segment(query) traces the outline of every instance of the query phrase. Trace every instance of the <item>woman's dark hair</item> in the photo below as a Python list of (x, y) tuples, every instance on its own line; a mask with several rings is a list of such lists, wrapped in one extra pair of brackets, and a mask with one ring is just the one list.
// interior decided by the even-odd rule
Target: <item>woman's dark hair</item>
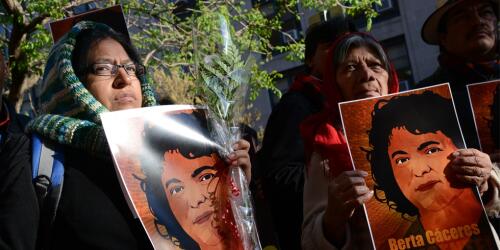
[(491, 119), (489, 122), (491, 134), (495, 148), (496, 149), (500, 149), (500, 101), (499, 103), (500, 95), (500, 84), (496, 86), (496, 89), (494, 94), (492, 106), (491, 104), (490, 109), (490, 113)]
[(375, 197), (378, 201), (385, 203), (391, 208), (405, 215), (406, 214), (412, 216), (419, 214), (417, 208), (404, 196), (397, 183), (392, 170), (388, 153), (388, 148), (393, 129), (396, 128), (406, 129), (410, 133), (417, 135), (440, 131), (449, 138), (450, 138), (457, 148), (463, 148), (464, 146), (452, 101), (430, 91), (426, 91), (421, 94), (413, 94), (406, 96), (396, 96), (388, 100), (381, 100), (376, 103), (372, 115), (372, 128), (368, 133), (371, 150), (367, 151), (367, 160), (371, 163), (372, 176), (374, 181)]
[[(158, 233), (183, 249), (200, 249), (198, 245), (181, 227), (170, 208), (161, 178), (164, 168), (164, 156), (165, 152), (173, 150), (178, 150), (185, 158), (192, 159), (204, 156), (208, 156), (218, 151), (214, 146), (180, 136), (178, 131), (173, 131), (164, 128), (169, 124), (161, 124), (161, 118), (156, 120), (155, 124), (148, 122), (145, 123), (144, 132), (144, 142), (143, 146), (144, 150), (141, 155), (141, 168), (146, 177), (141, 180), (141, 186), (146, 195), (150, 208), (151, 212), (155, 218), (155, 225)], [(191, 129), (207, 138), (210, 138), (207, 123), (206, 114), (202, 111), (194, 111), (190, 114), (182, 113), (168, 116), (168, 118)]]
[(368, 49), (376, 58), (380, 60), (389, 76), (388, 82), (392, 82), (392, 76), (390, 66), (390, 62), (383, 48), (374, 38), (369, 35), (360, 33), (350, 36), (343, 40), (335, 47), (335, 51), (333, 53), (333, 65), (339, 65), (344, 62), (347, 57), (352, 49), (359, 48), (363, 47)]
[(137, 64), (140, 64), (141, 60), (139, 55), (134, 47), (128, 39), (122, 34), (111, 29), (107, 30), (104, 30), (100, 28), (95, 28), (91, 29), (87, 29), (80, 32), (76, 37), (76, 42), (72, 54), (72, 65), (75, 73), (78, 78), (85, 84), (87, 71), (90, 62), (87, 62), (88, 54), (92, 47), (102, 41), (109, 38), (114, 40), (118, 42), (125, 50), (132, 61)]
[(349, 19), (345, 17), (339, 16), (320, 23), (312, 26), (306, 31), (305, 44), (305, 61), (307, 62), (312, 59), (315, 53), (318, 46), (323, 43), (333, 43), (341, 34), (349, 32), (356, 32), (357, 30), (353, 23)]

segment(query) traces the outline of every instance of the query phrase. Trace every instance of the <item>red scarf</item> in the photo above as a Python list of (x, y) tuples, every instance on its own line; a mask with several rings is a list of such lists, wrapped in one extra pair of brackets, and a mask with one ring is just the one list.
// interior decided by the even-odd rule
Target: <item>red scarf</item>
[(8, 110), (7, 106), (2, 104), (0, 101), (0, 105), (3, 105), (3, 108), (4, 109), (0, 109), (0, 130), (4, 130), (4, 127), (7, 127), (10, 121), (9, 111)]
[(307, 88), (308, 86), (313, 87), (309, 89), (311, 89), (318, 94), (320, 93), (322, 84), (322, 80), (313, 76), (309, 75), (299, 74), (295, 79), (293, 84), (292, 85), (289, 90), (290, 91), (304, 92)]
[[(370, 34), (357, 32), (355, 33), (349, 33), (337, 39), (330, 48), (328, 54), (325, 68), (330, 69), (326, 75), (321, 90), (324, 94), (326, 98), (326, 104), (323, 110), (319, 113), (311, 116), (302, 123), (300, 128), (304, 143), (306, 155), (306, 160), (309, 161), (313, 152), (317, 152), (325, 159), (329, 160), (330, 171), (329, 176), (336, 176), (342, 172), (353, 169), (347, 144), (341, 128), (335, 126), (340, 123), (340, 113), (338, 107), (339, 102), (344, 101), (340, 93), (336, 80), (335, 74), (337, 65), (333, 65), (333, 54), (337, 46), (346, 39), (354, 35), (371, 36)], [(394, 67), (390, 63), (389, 82), (389, 93), (396, 93), (399, 89), (399, 82)]]

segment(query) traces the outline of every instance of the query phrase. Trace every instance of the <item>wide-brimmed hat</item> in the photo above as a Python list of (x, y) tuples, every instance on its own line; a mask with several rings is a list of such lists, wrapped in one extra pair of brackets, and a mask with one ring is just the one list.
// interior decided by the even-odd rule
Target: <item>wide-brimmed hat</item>
[[(466, 0), (449, 0), (447, 1), (438, 1), (438, 7), (427, 19), (422, 27), (421, 34), (422, 38), (426, 43), (431, 44), (438, 44), (439, 40), (438, 29), (441, 20), (446, 13), (454, 7)], [(486, 2), (490, 2), (498, 6), (498, 0), (475, 0), (479, 2), (482, 1)], [(494, 10), (497, 11), (499, 10)]]

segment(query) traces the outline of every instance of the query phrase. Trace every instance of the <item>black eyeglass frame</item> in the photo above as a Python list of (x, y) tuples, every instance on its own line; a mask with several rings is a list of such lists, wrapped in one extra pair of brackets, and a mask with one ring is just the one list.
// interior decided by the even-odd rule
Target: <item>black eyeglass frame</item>
[[(127, 74), (126, 75), (139, 77), (145, 75), (146, 71), (146, 67), (144, 65), (136, 63), (119, 64), (105, 63), (95, 63), (88, 66), (86, 71), (95, 75), (102, 76), (115, 76), (118, 74), (118, 70), (119, 68), (123, 68)], [(98, 65), (109, 65), (111, 66), (111, 70), (109, 74), (98, 74), (96, 71), (96, 66)], [(135, 67), (135, 72), (130, 73), (128, 69), (127, 71), (127, 66), (131, 66), (132, 65), (136, 66)]]

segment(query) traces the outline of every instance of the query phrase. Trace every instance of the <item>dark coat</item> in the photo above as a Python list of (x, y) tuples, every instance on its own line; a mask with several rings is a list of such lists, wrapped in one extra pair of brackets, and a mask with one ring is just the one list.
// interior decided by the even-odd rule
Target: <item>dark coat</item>
[(323, 106), (323, 97), (311, 88), (313, 87), (306, 84), (303, 91), (290, 91), (283, 96), (280, 101), (274, 108), (267, 123), (262, 148), (259, 152), (259, 168), (264, 178), (264, 191), (270, 206), (278, 236), (280, 249), (300, 249), (301, 230), (303, 214), (302, 209), (303, 202), (302, 200), (304, 180), (305, 160), (304, 146), (300, 134), (300, 123), (312, 114), (319, 112)]
[(18, 116), (10, 105), (6, 105), (7, 109), (3, 108), (2, 112), (9, 111), (10, 122), (6, 127), (0, 128), (2, 137), (0, 141), (0, 249), (34, 249), (35, 247), (39, 217), (38, 203), (31, 179), (31, 159), (30, 140), (23, 132), (23, 125), (25, 122)]
[(497, 63), (493, 71), (485, 72), (487, 71), (482, 71), (478, 68), (474, 69), (465, 66), (461, 67), (454, 66), (453, 68), (442, 65), (430, 76), (421, 81), (417, 86), (417, 88), (431, 86), (437, 84), (450, 82), (450, 84), (453, 97), (457, 113), (462, 131), (467, 147), (479, 149), (479, 141), (476, 132), (472, 110), (469, 101), (467, 89), (466, 85), (474, 83), (483, 82), (498, 79), (500, 78), (500, 73), (499, 66)]
[(120, 187), (119, 180), (111, 159), (100, 159), (89, 155), (81, 151), (66, 148), (64, 156), (64, 165), (65, 169), (63, 190), (54, 225), (51, 244), (51, 249), (118, 249), (122, 250), (131, 249), (153, 249), (138, 219), (134, 219), (133, 215), (128, 206), (124, 195)]

